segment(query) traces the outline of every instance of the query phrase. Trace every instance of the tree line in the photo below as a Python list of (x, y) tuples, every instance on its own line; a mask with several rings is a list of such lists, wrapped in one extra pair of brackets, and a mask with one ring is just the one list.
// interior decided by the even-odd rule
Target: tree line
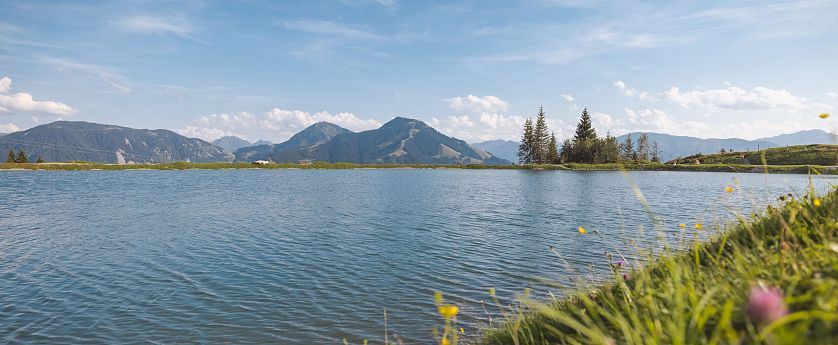
[[(13, 148), (8, 150), (7, 158), (6, 163), (29, 163), (29, 160), (24, 150), (20, 149), (16, 154)], [(40, 155), (39, 155), (35, 163), (43, 163), (44, 161)]]
[(560, 150), (557, 145), (557, 140), (553, 132), (549, 132), (543, 107), (539, 107), (535, 123), (529, 117), (525, 122), (521, 142), (519, 146), (518, 155), (520, 164), (594, 163), (637, 162), (660, 162), (660, 152), (657, 142), (649, 143), (649, 139), (646, 133), (642, 133), (636, 142), (632, 140), (631, 135), (627, 135), (626, 140), (621, 143), (613, 136), (608, 133), (603, 137), (598, 137), (586, 107), (583, 110), (573, 138), (564, 140)]

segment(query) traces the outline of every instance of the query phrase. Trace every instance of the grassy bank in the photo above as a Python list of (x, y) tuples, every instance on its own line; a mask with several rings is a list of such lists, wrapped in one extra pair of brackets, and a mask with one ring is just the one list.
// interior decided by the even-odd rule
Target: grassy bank
[(759, 165), (763, 164), (774, 165), (816, 165), (833, 166), (838, 165), (838, 145), (813, 144), (811, 145), (801, 145), (785, 147), (771, 148), (749, 152), (732, 152), (704, 155), (700, 154), (674, 160), (673, 162), (681, 164), (693, 164), (697, 161), (703, 164), (730, 164)]
[[(686, 241), (689, 250), (665, 253), (656, 259), (646, 253), (649, 264), (644, 267), (634, 262), (610, 263), (614, 275), (601, 285), (581, 285), (565, 298), (543, 303), (524, 298), (507, 320), (478, 340), (478, 344), (838, 344), (838, 191), (834, 190), (822, 198), (809, 197), (785, 198), (781, 207), (769, 207), (763, 216), (740, 220), (735, 226), (710, 242), (699, 243), (697, 239)], [(688, 239), (701, 230), (690, 225), (681, 228)]]
[(67, 163), (43, 163), (39, 164), (31, 163), (0, 163), (0, 170), (18, 169), (31, 170), (178, 170), (201, 169), (505, 169), (528, 170), (569, 170), (584, 171), (607, 170), (664, 171), (688, 171), (782, 173), (809, 174), (838, 174), (838, 168), (812, 165), (765, 165), (719, 164), (683, 164), (641, 163), (623, 163), (589, 164), (573, 163), (554, 165), (506, 165), (502, 166), (478, 165), (446, 165), (424, 164), (367, 164), (345, 163), (328, 163), (320, 162), (308, 164), (286, 163), (276, 163), (264, 165), (255, 165), (248, 163), (191, 163), (183, 162), (148, 164), (130, 164), (124, 165), (81, 162), (69, 162)]

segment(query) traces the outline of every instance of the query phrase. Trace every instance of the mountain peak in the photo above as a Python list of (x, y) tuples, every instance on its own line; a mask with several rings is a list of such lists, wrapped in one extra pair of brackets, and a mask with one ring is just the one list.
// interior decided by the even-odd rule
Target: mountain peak
[(392, 119), (383, 125), (381, 128), (408, 125), (414, 124), (421, 127), (427, 127), (429, 126), (420, 120), (398, 116), (397, 116)]

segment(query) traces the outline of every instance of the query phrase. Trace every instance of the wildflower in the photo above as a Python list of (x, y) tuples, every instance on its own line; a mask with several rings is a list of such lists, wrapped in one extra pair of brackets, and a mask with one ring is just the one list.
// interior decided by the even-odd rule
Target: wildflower
[(704, 226), (700, 223), (696, 223), (694, 226), (696, 230), (701, 230), (703, 227)]
[(583, 227), (579, 226), (581, 227), (578, 227), (578, 230), (579, 234), (586, 234), (587, 230)]
[(465, 329), (461, 327), (460, 329), (460, 333), (463, 334), (465, 333), (464, 330)]
[(819, 117), (822, 119), (825, 119), (829, 117), (829, 114), (825, 113), (821, 113), (820, 115), (819, 113)]
[(623, 273), (623, 275), (622, 276), (625, 281), (628, 281), (630, 278), (628, 274), (629, 273)]
[(734, 190), (732, 186), (726, 186), (725, 188), (725, 192), (730, 193), (732, 193)]
[(496, 292), (495, 288), (489, 288), (489, 292), (490, 296), (494, 297), (496, 293)]
[(754, 287), (750, 292), (747, 308), (747, 314), (752, 321), (758, 324), (766, 324), (780, 318), (788, 313), (787, 308), (783, 300), (783, 294), (780, 290), (773, 288)]
[(625, 261), (621, 259), (614, 261), (614, 265), (618, 268), (621, 268), (625, 263)]
[(679, 226), (679, 228), (683, 228), (682, 229), (686, 227), (686, 224), (684, 223), (680, 223)]
[(813, 201), (813, 206), (816, 207), (820, 207), (821, 205), (821, 200), (819, 198), (815, 198)]
[(436, 291), (434, 294), (434, 300), (436, 304), (441, 304), (443, 300), (443, 297), (441, 292), (440, 291)]
[(449, 345), (450, 343), (448, 339), (446, 338), (442, 338), (441, 343), (441, 345)]
[(438, 307), (439, 314), (443, 316), (443, 317), (450, 318), (456, 317), (456, 316), (458, 312), (458, 308), (456, 305), (446, 304), (447, 305), (442, 305)]

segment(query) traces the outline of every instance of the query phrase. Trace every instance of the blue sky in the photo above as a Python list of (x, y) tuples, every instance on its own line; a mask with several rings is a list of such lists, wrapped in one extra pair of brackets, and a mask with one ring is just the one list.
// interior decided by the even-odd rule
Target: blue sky
[(523, 121), (543, 105), (553, 130), (561, 137), (570, 136), (582, 107), (589, 107), (599, 132), (652, 131), (693, 136), (755, 138), (806, 129), (830, 127), (816, 115), (836, 111), (838, 96), (838, 1), (748, 2), (656, 2), (577, 0), (441, 2), (387, 0), (299, 1), (146, 1), (106, 2), (5, 1), (0, 12), (0, 132), (11, 132), (60, 119), (99, 122), (142, 128), (163, 128), (210, 140), (226, 135), (281, 141), (313, 122), (326, 120), (354, 130), (373, 129), (397, 115), (422, 119), (445, 133), (472, 142), (498, 138), (516, 139)]

